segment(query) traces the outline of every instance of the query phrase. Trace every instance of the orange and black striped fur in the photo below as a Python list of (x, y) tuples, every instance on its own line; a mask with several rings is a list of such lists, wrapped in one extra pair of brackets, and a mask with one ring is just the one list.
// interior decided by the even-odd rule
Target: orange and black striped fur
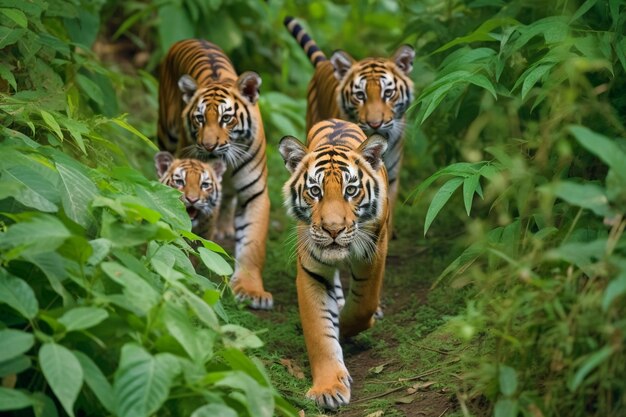
[(368, 136), (377, 133), (388, 139), (388, 148), (384, 158), (389, 178), (389, 198), (393, 210), (398, 191), (398, 178), (401, 165), (405, 122), (405, 113), (413, 98), (413, 81), (409, 78), (415, 53), (412, 47), (405, 45), (398, 48), (391, 58), (370, 57), (357, 61), (344, 51), (339, 50), (334, 52), (329, 60), (298, 22), (291, 17), (286, 17), (284, 21), (286, 27), (303, 48), (315, 68), (313, 76), (308, 86), (308, 95), (306, 120), (307, 130), (318, 121), (330, 118), (340, 118), (357, 124)]
[[(386, 139), (376, 134), (368, 139), (356, 124), (337, 119), (316, 123), (309, 132), (306, 146), (293, 137), (284, 137), (279, 144), (279, 150), (291, 175), (283, 189), (284, 199), (289, 213), (297, 219), (297, 275), (296, 280), (300, 316), (312, 372), (313, 385), (306, 395), (321, 407), (333, 409), (349, 402), (351, 377), (344, 363), (339, 337), (353, 336), (373, 325), (381, 291), (387, 252), (389, 207), (387, 194), (388, 180), (382, 157), (387, 147)], [(344, 307), (338, 268), (349, 268), (351, 277), (350, 288)]]
[(222, 196), (221, 189), (222, 177), (226, 167), (224, 162), (218, 159), (214, 160), (209, 163), (194, 159), (178, 159), (166, 150), (155, 154), (155, 166), (160, 182), (182, 192), (181, 198), (192, 223), (192, 231), (199, 236), (209, 240), (213, 239), (216, 221)]
[(216, 238), (235, 235), (235, 270), (230, 285), (239, 301), (249, 300), (253, 308), (272, 308), (272, 295), (264, 289), (261, 274), (265, 259), (270, 204), (267, 187), (266, 144), (262, 121), (257, 103), (261, 79), (255, 72), (245, 72), (238, 76), (230, 60), (219, 47), (205, 40), (189, 39), (178, 42), (171, 47), (162, 65), (159, 86), (159, 107), (158, 136), (160, 147), (181, 157), (202, 159), (218, 158), (226, 162), (227, 167), (222, 184), (223, 198), (216, 229)]

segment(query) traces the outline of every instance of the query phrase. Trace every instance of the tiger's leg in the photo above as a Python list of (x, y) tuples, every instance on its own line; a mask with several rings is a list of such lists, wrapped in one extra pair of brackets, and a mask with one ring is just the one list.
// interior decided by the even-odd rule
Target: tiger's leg
[(348, 337), (353, 336), (373, 326), (375, 322), (375, 314), (379, 306), (387, 252), (387, 230), (383, 227), (378, 239), (376, 254), (371, 262), (365, 261), (354, 261), (351, 266), (351, 280), (349, 293), (346, 304), (341, 312), (340, 321), (340, 333), (342, 337)]
[(266, 252), (266, 243), (269, 225), (269, 218), (270, 202), (267, 187), (267, 168), (265, 162), (264, 142), (262, 142), (257, 152), (251, 152), (259, 156), (255, 159), (250, 159), (241, 169), (235, 170), (232, 179), (233, 186), (237, 193), (237, 202), (234, 225), (235, 233), (235, 270), (230, 283), (236, 299), (241, 302), (250, 301), (250, 307), (256, 309), (271, 309), (273, 305), (272, 294), (264, 290), (262, 275)]
[(307, 393), (306, 397), (315, 401), (317, 405), (324, 408), (333, 409), (346, 404), (350, 401), (350, 388), (351, 378), (343, 360), (343, 354), (339, 341), (339, 331), (338, 326), (339, 308), (335, 294), (335, 289), (333, 283), (333, 268), (329, 267), (313, 268), (315, 272), (302, 265), (301, 260), (298, 259), (296, 283), (300, 316), (313, 378), (313, 385)]
[(338, 306), (339, 310), (341, 310), (345, 304), (345, 299), (341, 281), (340, 278), (340, 273), (339, 269), (336, 269), (334, 275), (334, 288)]
[(234, 237), (235, 233), (234, 219), (235, 215), (236, 198), (234, 194), (224, 195), (222, 199), (222, 203), (220, 208), (218, 217), (213, 234), (218, 241), (225, 239)]

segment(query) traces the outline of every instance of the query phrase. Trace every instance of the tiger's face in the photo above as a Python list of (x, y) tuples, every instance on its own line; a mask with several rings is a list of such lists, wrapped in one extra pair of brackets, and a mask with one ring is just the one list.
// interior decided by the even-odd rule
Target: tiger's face
[(337, 51), (332, 55), (330, 60), (335, 70), (334, 73), (339, 82), (338, 104), (345, 119), (354, 122), (368, 135), (375, 133), (381, 134), (387, 138), (399, 136), (403, 128), (403, 117), (413, 98), (413, 83), (409, 76), (415, 54), (414, 49), (407, 45), (402, 45), (390, 59), (378, 58), (367, 58), (356, 62), (350, 55), (343, 51)]
[(182, 192), (181, 198), (192, 223), (192, 227), (198, 226), (203, 220), (212, 215), (215, 210), (219, 206), (221, 199), (221, 179), (226, 167), (223, 161), (216, 160), (209, 163), (194, 159), (175, 159), (170, 152), (160, 152), (155, 155), (155, 165), (160, 182)]
[(281, 140), (279, 148), (288, 169), (292, 172), (292, 176), (285, 185), (283, 191), (285, 201), (289, 214), (302, 222), (299, 226), (302, 248), (315, 258), (327, 263), (335, 263), (353, 256), (360, 258), (369, 258), (374, 254), (376, 243), (369, 226), (381, 220), (387, 189), (386, 178), (378, 171), (383, 169), (382, 156), (387, 146), (386, 140), (380, 135), (374, 135), (355, 149), (339, 145), (323, 145), (309, 152), (296, 138), (288, 136)]
[(185, 106), (182, 113), (183, 122), (189, 136), (196, 142), (188, 149), (183, 150), (183, 154), (203, 159), (212, 154), (218, 156), (226, 161), (232, 166), (236, 166), (246, 154), (246, 150), (256, 134), (257, 127), (252, 108), (258, 100), (259, 88), (261, 84), (261, 78), (255, 72), (245, 72), (236, 81), (230, 82), (211, 83), (207, 86), (198, 88), (195, 80), (188, 75), (183, 75), (178, 83)]

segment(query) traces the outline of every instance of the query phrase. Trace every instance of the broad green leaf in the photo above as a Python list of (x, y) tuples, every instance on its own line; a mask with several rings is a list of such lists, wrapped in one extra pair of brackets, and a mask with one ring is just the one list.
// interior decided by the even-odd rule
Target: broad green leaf
[(17, 29), (0, 26), (0, 50), (5, 48), (7, 46), (15, 44), (19, 40), (28, 32), (24, 29)]
[(508, 366), (500, 364), (499, 367), (499, 378), (500, 392), (507, 396), (512, 396), (517, 390), (517, 375), (516, 370)]
[(626, 182), (626, 164), (623, 162), (626, 161), (626, 153), (616, 144), (614, 140), (600, 134), (596, 133), (585, 127), (581, 126), (570, 126), (569, 129), (579, 143), (590, 152), (597, 156), (611, 168), (615, 170), (623, 182)]
[[(46, 174), (29, 166), (20, 165), (10, 167), (2, 172), (0, 191), (0, 195), (4, 198), (11, 196), (21, 203), (29, 207), (46, 212), (55, 212), (59, 209), (56, 204), (60, 199), (55, 186), (42, 174)], [(14, 184), (18, 187), (6, 190), (15, 194), (7, 194), (3, 192), (3, 188)]]
[(503, 18), (493, 18), (485, 21), (473, 32), (465, 36), (457, 38), (443, 45), (433, 52), (433, 54), (441, 52), (459, 44), (489, 41), (498, 41), (490, 32), (495, 29), (502, 26), (515, 26), (521, 24), (516, 20), (509, 17), (505, 17)]
[(244, 395), (242, 398), (237, 398), (246, 408), (251, 416), (260, 417), (272, 417), (274, 406), (274, 400), (271, 388), (261, 386), (256, 381), (246, 374), (240, 371), (236, 371), (229, 374), (222, 379), (216, 382), (216, 385), (241, 391)]
[(52, 390), (61, 403), (64, 409), (70, 416), (74, 417), (73, 406), (83, 383), (83, 373), (81, 365), (73, 353), (66, 348), (55, 343), (46, 343), (39, 349), (39, 364), (46, 379)]
[(582, 384), (587, 375), (590, 373), (611, 356), (615, 351), (612, 346), (605, 346), (587, 357), (573, 377), (568, 382), (568, 388), (572, 391), (576, 391), (578, 387)]
[(33, 319), (36, 315), (39, 309), (38, 302), (32, 289), (28, 284), (28, 283), (20, 278), (12, 276), (3, 269), (0, 269), (0, 303), (5, 303), (17, 311), (23, 316), (29, 319)]
[(198, 250), (201, 259), (206, 266), (211, 270), (217, 274), (224, 276), (224, 275), (229, 276), (233, 273), (232, 267), (226, 262), (222, 256), (203, 247), (199, 247)]
[(238, 370), (243, 371), (248, 375), (256, 380), (260, 384), (267, 387), (271, 387), (271, 382), (269, 377), (265, 371), (262, 364), (257, 361), (256, 362), (243, 352), (237, 348), (228, 348), (221, 351), (221, 356), (223, 357), (233, 370)]
[(497, 94), (494, 86), (492, 82), (485, 76), (481, 74), (474, 74), (466, 79), (466, 81), (477, 86), (481, 87), (486, 90), (497, 100)]
[(530, 90), (550, 69), (554, 67), (554, 64), (545, 64), (536, 66), (528, 70), (520, 76), (519, 80), (515, 83), (514, 90), (522, 79), (521, 97), (523, 101)]
[(28, 21), (26, 16), (22, 10), (9, 8), (0, 8), (0, 12), (13, 21), (19, 26), (23, 28), (26, 28), (28, 24)]
[(110, 240), (103, 238), (100, 238), (89, 241), (90, 246), (91, 246), (93, 251), (87, 263), (94, 266), (98, 264), (104, 260), (110, 252), (112, 247), (112, 243)]
[(89, 207), (91, 202), (98, 193), (96, 188), (92, 181), (81, 172), (69, 164), (56, 161), (56, 166), (60, 176), (60, 187), (62, 191), (62, 203), (64, 210), (68, 217), (87, 229), (94, 219)]
[(205, 325), (211, 329), (215, 330), (219, 330), (219, 322), (216, 314), (212, 307), (207, 304), (203, 299), (199, 297), (187, 290), (184, 293), (185, 300), (189, 306), (194, 312), (200, 321), (202, 321)]
[(237, 417), (238, 413), (226, 405), (224, 404), (207, 404), (195, 410), (191, 415), (191, 417)]
[(107, 311), (101, 308), (95, 307), (76, 307), (64, 313), (58, 320), (58, 321), (64, 325), (67, 331), (83, 330), (94, 326), (100, 323), (109, 316)]
[(480, 185), (479, 180), (481, 175), (477, 174), (468, 177), (464, 179), (463, 186), (463, 195), (465, 208), (468, 216), (470, 215), (474, 193), (475, 193)]
[(598, 1), (599, 0), (586, 0), (579, 8), (574, 14), (570, 20), (570, 24), (571, 23), (577, 20), (591, 9)]
[(11, 374), (17, 374), (23, 372), (31, 367), (31, 362), (30, 358), (25, 355), (18, 355), (18, 356), (6, 361), (0, 362), (0, 378)]
[(137, 345), (129, 343), (123, 346), (121, 356), (119, 368), (116, 372), (113, 389), (115, 401), (115, 413), (120, 417), (148, 417), (157, 411), (168, 397), (173, 378), (180, 372), (180, 367), (176, 359), (167, 354), (150, 355), (145, 349)]
[(600, 186), (590, 183), (579, 184), (569, 181), (562, 181), (554, 185), (554, 192), (556, 196), (573, 205), (591, 210), (596, 214), (600, 216), (610, 216), (612, 212), (609, 206), (609, 202), (604, 190)]
[(84, 378), (85, 382), (96, 396), (105, 409), (111, 413), (114, 413), (114, 408), (115, 400), (113, 396), (113, 390), (111, 385), (95, 362), (84, 353), (76, 350), (72, 351), (80, 363), (83, 370)]
[(145, 143), (155, 152), (159, 151), (158, 147), (147, 137), (139, 131), (134, 127), (124, 120), (120, 118), (111, 119), (112, 122), (139, 137)]
[(602, 306), (603, 310), (607, 311), (615, 299), (625, 294), (626, 294), (626, 271), (623, 271), (609, 283), (605, 290), (603, 295)]
[(200, 330), (193, 325), (185, 310), (178, 306), (168, 303), (164, 308), (164, 313), (163, 320), (168, 331), (180, 344), (192, 360), (203, 362), (205, 357), (212, 355), (212, 349), (207, 349), (207, 346), (203, 346), (202, 340), (199, 336)]
[(95, 83), (88, 77), (82, 74), (77, 74), (76, 80), (84, 93), (91, 99), (99, 105), (102, 106), (104, 102), (103, 93), (99, 86)]
[(60, 220), (52, 215), (42, 214), (36, 214), (29, 219), (12, 225), (4, 233), (0, 233), (0, 252), (10, 249), (16, 249), (17, 253), (31, 255), (53, 251), (61, 245), (70, 235), (70, 233)]
[(39, 111), (44, 121), (52, 130), (58, 137), (61, 140), (63, 140), (63, 134), (61, 130), (60, 126), (53, 115), (43, 109)]
[(28, 254), (24, 255), (25, 260), (37, 266), (45, 275), (54, 291), (63, 298), (63, 305), (68, 305), (73, 303), (73, 296), (63, 287), (63, 281), (67, 279), (69, 274), (67, 267), (66, 260), (58, 252), (48, 252), (44, 253)]
[(102, 270), (114, 281), (121, 285), (124, 289), (124, 293), (128, 295), (137, 309), (145, 314), (155, 306), (158, 302), (160, 297), (158, 292), (145, 280), (134, 272), (115, 262), (103, 262), (101, 265)]
[(439, 212), (457, 188), (463, 183), (464, 179), (456, 177), (450, 180), (441, 187), (434, 196), (429, 206), (426, 216), (424, 228), (424, 234), (425, 236), (431, 224)]
[(0, 411), (18, 410), (32, 405), (32, 401), (30, 397), (22, 391), (4, 387), (0, 387)]
[(221, 327), (222, 336), (222, 340), (225, 346), (240, 349), (252, 349), (262, 347), (264, 343), (252, 331), (240, 326), (232, 324), (226, 324)]
[(494, 417), (518, 417), (518, 404), (516, 400), (505, 398), (499, 398), (494, 407)]
[(33, 334), (13, 329), (2, 329), (0, 332), (0, 362), (7, 361), (12, 359), (28, 351), (33, 345), (35, 340)]
[(13, 73), (8, 65), (4, 63), (0, 63), (0, 77), (7, 81), (9, 85), (13, 88), (13, 90), (17, 91), (17, 83), (15, 77)]
[(31, 396), (34, 405), (32, 405), (35, 417), (58, 417), (59, 415), (56, 404), (50, 397), (46, 395), (42, 392), (34, 392)]

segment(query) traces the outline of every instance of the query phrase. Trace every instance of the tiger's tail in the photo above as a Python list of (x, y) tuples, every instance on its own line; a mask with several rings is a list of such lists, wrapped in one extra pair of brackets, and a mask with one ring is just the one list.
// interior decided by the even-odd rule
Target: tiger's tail
[(297, 20), (290, 16), (286, 16), (284, 20), (284, 24), (287, 29), (298, 42), (307, 55), (314, 68), (320, 62), (328, 60), (327, 58), (317, 45), (315, 41), (307, 34), (303, 27), (299, 24)]

